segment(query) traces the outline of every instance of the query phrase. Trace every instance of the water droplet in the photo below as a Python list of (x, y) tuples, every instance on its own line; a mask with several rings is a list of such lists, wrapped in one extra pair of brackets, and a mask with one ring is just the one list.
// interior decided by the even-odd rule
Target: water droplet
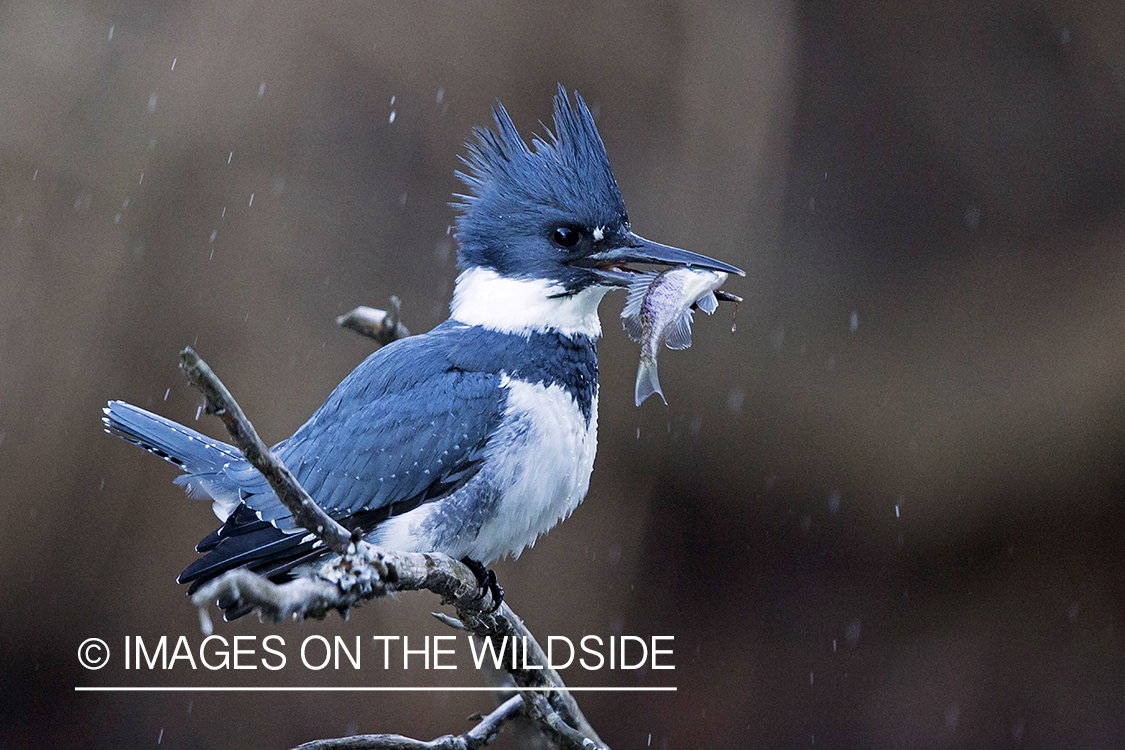
[(732, 414), (737, 414), (741, 412), (743, 406), (745, 395), (744, 391), (740, 388), (734, 388), (729, 391), (727, 399), (727, 405), (728, 411)]
[(974, 204), (969, 206), (965, 211), (964, 216), (965, 226), (971, 231), (976, 231), (979, 227), (982, 215), (982, 208), (978, 205)]

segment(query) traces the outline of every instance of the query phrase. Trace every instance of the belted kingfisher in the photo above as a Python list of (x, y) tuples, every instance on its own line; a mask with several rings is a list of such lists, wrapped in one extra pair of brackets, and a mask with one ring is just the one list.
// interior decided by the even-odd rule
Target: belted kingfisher
[[(405, 551), (439, 551), (470, 562), (485, 586), (484, 565), (507, 554), (515, 556), (575, 509), (587, 492), (595, 456), (599, 389), (596, 340), (601, 334), (598, 305), (609, 289), (627, 286), (636, 273), (626, 264), (680, 265), (743, 274), (738, 268), (702, 255), (652, 242), (634, 234), (591, 111), (576, 92), (573, 105), (562, 85), (554, 101), (554, 132), (525, 144), (501, 103), (493, 108), (496, 130), (476, 128), (459, 176), (469, 190), (455, 203), (459, 269), (449, 319), (429, 332), (393, 342), (373, 353), (341, 382), (305, 425), (273, 448), (319, 505), (339, 522), (378, 546)], [(223, 525), (196, 545), (202, 555), (179, 575), (191, 593), (225, 571), (243, 566), (277, 581), (327, 553), (318, 539), (297, 524), (266, 482), (236, 448), (130, 404), (112, 400), (104, 410), (105, 429), (177, 465), (185, 473), (176, 479), (192, 496), (209, 499)], [(228, 620), (246, 612), (227, 611)]]

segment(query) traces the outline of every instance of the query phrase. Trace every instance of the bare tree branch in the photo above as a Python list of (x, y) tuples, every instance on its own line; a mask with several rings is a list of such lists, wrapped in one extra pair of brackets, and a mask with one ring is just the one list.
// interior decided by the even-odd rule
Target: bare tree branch
[(344, 315), (337, 317), (336, 321), (339, 326), (352, 330), (383, 345), (398, 339), (407, 337), (411, 334), (400, 321), (400, 299), (396, 296), (392, 296), (387, 311), (361, 305)]
[(523, 693), (524, 699), (527, 709), (528, 715), (537, 722), (538, 727), (561, 748), (568, 748), (572, 750), (587, 750), (598, 747), (590, 738), (566, 722), (562, 716), (551, 704), (549, 699), (540, 693)]
[[(191, 383), (205, 395), (208, 411), (221, 417), (235, 445), (267, 479), (278, 497), (298, 522), (338, 554), (313, 576), (302, 576), (282, 584), (274, 583), (243, 568), (232, 570), (202, 586), (193, 597), (206, 632), (212, 627), (206, 612), (210, 602), (219, 600), (257, 609), (263, 617), (276, 621), (292, 618), (320, 618), (333, 609), (343, 612), (360, 603), (393, 592), (425, 589), (436, 593), (457, 610), (457, 621), (442, 620), (482, 638), (512, 638), (526, 644), (525, 664), (532, 668), (510, 667), (506, 670), (516, 688), (552, 688), (548, 691), (521, 693), (529, 715), (547, 736), (564, 747), (605, 747), (556, 671), (548, 667), (544, 651), (522, 621), (505, 602), (493, 612), (490, 598), (467, 566), (443, 554), (403, 552), (379, 549), (350, 534), (314, 502), (285, 465), (265, 446), (235, 400), (211, 369), (190, 347), (181, 352), (181, 368)], [(385, 735), (395, 742), (417, 743), (382, 745), (389, 748), (444, 747), (448, 745), (430, 745), (396, 735)]]
[(462, 735), (446, 735), (430, 741), (422, 741), (395, 734), (358, 735), (336, 739), (318, 740), (302, 744), (293, 750), (476, 750), (490, 743), (497, 735), (505, 722), (524, 711), (524, 696), (515, 695), (505, 701), (495, 710), (482, 718), (478, 724)]

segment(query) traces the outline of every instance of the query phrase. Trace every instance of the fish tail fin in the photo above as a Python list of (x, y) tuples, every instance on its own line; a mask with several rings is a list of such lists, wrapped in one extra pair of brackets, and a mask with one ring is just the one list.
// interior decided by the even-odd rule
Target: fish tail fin
[(654, 393), (659, 394), (666, 406), (668, 404), (659, 384), (656, 358), (642, 359), (638, 369), (635, 390), (635, 402), (638, 407), (650, 396)]

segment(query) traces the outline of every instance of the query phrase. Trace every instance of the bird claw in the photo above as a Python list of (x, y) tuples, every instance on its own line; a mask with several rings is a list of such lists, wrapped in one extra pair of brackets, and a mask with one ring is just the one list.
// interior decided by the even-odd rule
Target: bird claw
[(493, 605), (487, 612), (493, 613), (501, 606), (504, 596), (503, 588), (499, 585), (495, 572), (485, 567), (481, 562), (465, 556), (460, 562), (466, 565), (475, 576), (480, 587), (481, 599), (486, 593), (491, 594)]

